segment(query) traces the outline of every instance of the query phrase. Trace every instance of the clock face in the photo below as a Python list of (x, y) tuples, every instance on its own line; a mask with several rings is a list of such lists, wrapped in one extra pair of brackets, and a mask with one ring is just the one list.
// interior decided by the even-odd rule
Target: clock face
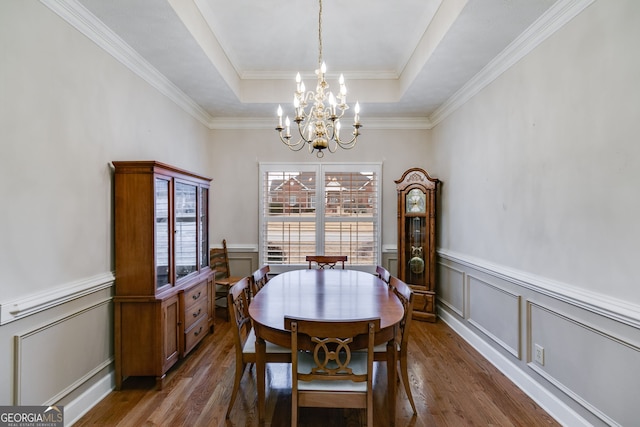
[(406, 213), (425, 213), (426, 204), (425, 203), (425, 193), (416, 188), (414, 188), (407, 193), (406, 200)]

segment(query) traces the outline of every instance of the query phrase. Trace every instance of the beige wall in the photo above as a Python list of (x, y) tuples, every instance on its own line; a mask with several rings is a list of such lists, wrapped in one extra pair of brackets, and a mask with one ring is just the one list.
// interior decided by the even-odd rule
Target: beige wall
[(635, 265), (640, 257), (640, 199), (638, 195), (640, 146), (637, 142), (637, 126), (640, 115), (640, 56), (636, 54), (640, 37), (640, 2), (616, 0), (594, 3), (433, 130), (434, 152), (439, 178), (444, 180), (440, 237), (442, 248), (638, 304), (640, 297), (634, 275)]
[(356, 148), (331, 154), (327, 153), (321, 161), (306, 151), (292, 152), (281, 143), (276, 132), (270, 128), (263, 130), (214, 130), (209, 153), (213, 163), (211, 176), (213, 177), (212, 192), (213, 204), (212, 209), (211, 244), (219, 244), (224, 237), (231, 246), (258, 247), (259, 162), (382, 162), (382, 245), (396, 245), (396, 196), (394, 180), (399, 179), (404, 171), (411, 167), (429, 168), (433, 163), (426, 155), (429, 143), (427, 130), (395, 130), (367, 129), (366, 124)]

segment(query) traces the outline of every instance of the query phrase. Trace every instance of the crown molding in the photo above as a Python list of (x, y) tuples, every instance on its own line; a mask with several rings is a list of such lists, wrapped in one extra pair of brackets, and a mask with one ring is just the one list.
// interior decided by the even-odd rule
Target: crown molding
[[(364, 129), (389, 130), (426, 130), (430, 129), (434, 126), (428, 118), (418, 117), (392, 118), (368, 117), (363, 126)], [(222, 130), (263, 130), (267, 129), (272, 130), (275, 128), (275, 118), (245, 118), (231, 117), (225, 118), (217, 117), (211, 119), (208, 123), (209, 129)]]
[(41, 0), (39, 1), (50, 9), (113, 57), (179, 106), (185, 111), (203, 124), (208, 126), (213, 117), (203, 109), (154, 67), (103, 23), (99, 20), (81, 4), (75, 0)]
[(553, 34), (595, 1), (596, 0), (559, 0), (553, 5), (525, 31), (509, 45), (495, 58), (453, 95), (432, 113), (429, 118), (433, 126), (437, 125), (510, 68), (527, 55), (541, 43)]
[[(327, 80), (337, 79), (341, 73), (347, 82), (359, 80), (398, 80), (400, 77), (398, 73), (394, 71), (353, 71), (345, 70), (341, 72), (327, 72), (325, 76)], [(245, 71), (240, 74), (242, 80), (276, 80), (293, 81), (295, 77), (290, 71)], [(318, 79), (313, 71), (309, 70), (305, 70), (300, 72), (302, 78), (313, 79)]]
[[(264, 118), (225, 118), (213, 117), (182, 91), (76, 0), (39, 0), (43, 4), (152, 86), (179, 106), (186, 112), (210, 129), (264, 129), (273, 127), (272, 120)], [(365, 129), (431, 129), (455, 111), (574, 17), (596, 0), (559, 0), (522, 34), (459, 90), (426, 118), (368, 118)], [(280, 74), (247, 73), (241, 77), (247, 79), (281, 79), (286, 77)], [(389, 76), (385, 73), (358, 74), (358, 78), (371, 79), (398, 78), (395, 73), (390, 72)]]

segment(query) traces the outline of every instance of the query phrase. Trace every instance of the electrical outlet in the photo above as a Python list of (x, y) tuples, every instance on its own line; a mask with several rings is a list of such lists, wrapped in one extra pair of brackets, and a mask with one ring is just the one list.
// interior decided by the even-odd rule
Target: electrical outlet
[(534, 348), (534, 361), (543, 366), (544, 364), (544, 348), (540, 345), (535, 343)]

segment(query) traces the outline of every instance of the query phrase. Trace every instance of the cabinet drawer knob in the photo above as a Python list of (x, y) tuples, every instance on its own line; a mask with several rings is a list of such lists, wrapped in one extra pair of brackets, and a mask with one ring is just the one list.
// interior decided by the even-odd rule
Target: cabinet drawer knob
[(201, 326), (198, 331), (196, 331), (194, 332), (194, 336), (198, 337), (197, 336), (202, 332), (203, 327)]
[(201, 295), (201, 291), (200, 290), (197, 294), (192, 296), (193, 300), (197, 300)]
[(196, 312), (195, 312), (192, 314), (194, 318), (197, 318), (200, 314), (202, 310), (201, 308)]

